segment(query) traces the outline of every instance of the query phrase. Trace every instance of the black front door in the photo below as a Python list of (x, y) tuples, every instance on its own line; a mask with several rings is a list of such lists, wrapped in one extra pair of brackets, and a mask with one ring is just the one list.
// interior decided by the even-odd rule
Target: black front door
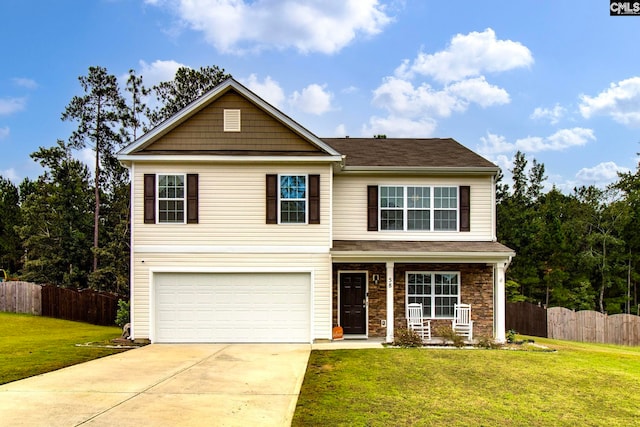
[(366, 334), (366, 273), (340, 273), (340, 321), (344, 334), (357, 334), (362, 335)]

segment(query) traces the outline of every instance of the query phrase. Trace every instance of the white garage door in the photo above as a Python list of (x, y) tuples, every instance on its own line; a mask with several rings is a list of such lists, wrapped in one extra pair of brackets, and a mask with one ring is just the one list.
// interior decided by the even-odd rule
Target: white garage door
[(154, 275), (155, 307), (155, 342), (310, 342), (310, 273), (162, 273)]

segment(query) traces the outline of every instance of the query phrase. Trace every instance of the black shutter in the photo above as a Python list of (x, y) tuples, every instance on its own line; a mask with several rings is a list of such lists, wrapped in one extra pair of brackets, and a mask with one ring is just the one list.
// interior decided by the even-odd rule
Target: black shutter
[(277, 212), (278, 212), (277, 206), (278, 196), (277, 198), (278, 184), (278, 180), (277, 175), (273, 174), (267, 174), (266, 177), (266, 224), (278, 224)]
[(187, 223), (192, 224), (198, 224), (198, 212), (199, 208), (198, 203), (198, 196), (199, 192), (198, 183), (198, 174), (187, 174)]
[(371, 185), (367, 187), (367, 231), (378, 231), (378, 185)]
[(309, 214), (308, 218), (309, 224), (320, 224), (320, 175), (309, 175), (309, 187)]
[(460, 232), (470, 232), (470, 186), (460, 186), (459, 190), (460, 196)]
[(144, 223), (149, 224), (155, 224), (155, 190), (156, 192), (155, 183), (155, 174), (144, 174)]

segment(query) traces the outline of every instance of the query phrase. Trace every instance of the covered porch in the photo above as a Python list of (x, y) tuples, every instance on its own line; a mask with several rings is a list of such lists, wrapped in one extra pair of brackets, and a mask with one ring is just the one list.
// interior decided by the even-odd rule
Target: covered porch
[[(407, 304), (412, 301), (424, 304), (425, 318), (430, 320), (433, 332), (441, 326), (450, 326), (453, 318), (453, 305), (457, 303), (471, 304), (474, 324), (474, 337), (491, 338), (498, 342), (505, 342), (505, 272), (515, 252), (498, 242), (354, 241), (334, 241), (332, 251), (332, 324), (342, 326), (345, 339), (382, 339), (386, 342), (393, 342), (395, 329), (407, 327)], [(437, 334), (432, 333), (434, 340), (438, 340)]]

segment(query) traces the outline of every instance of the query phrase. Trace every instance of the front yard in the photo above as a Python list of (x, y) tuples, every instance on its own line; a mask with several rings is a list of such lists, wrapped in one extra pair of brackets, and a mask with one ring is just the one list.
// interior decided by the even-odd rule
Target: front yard
[(336, 350), (312, 352), (292, 426), (326, 425), (337, 426), (440, 425), (454, 426), (487, 425), (555, 426), (559, 425), (624, 426), (640, 422), (640, 348), (588, 344), (535, 338), (536, 342), (544, 344), (558, 352), (491, 350), (429, 349)]
[(6, 383), (116, 353), (123, 350), (88, 347), (78, 347), (75, 345), (90, 342), (107, 342), (111, 339), (119, 337), (121, 333), (120, 328), (99, 326), (44, 317), (0, 312), (0, 384)]

